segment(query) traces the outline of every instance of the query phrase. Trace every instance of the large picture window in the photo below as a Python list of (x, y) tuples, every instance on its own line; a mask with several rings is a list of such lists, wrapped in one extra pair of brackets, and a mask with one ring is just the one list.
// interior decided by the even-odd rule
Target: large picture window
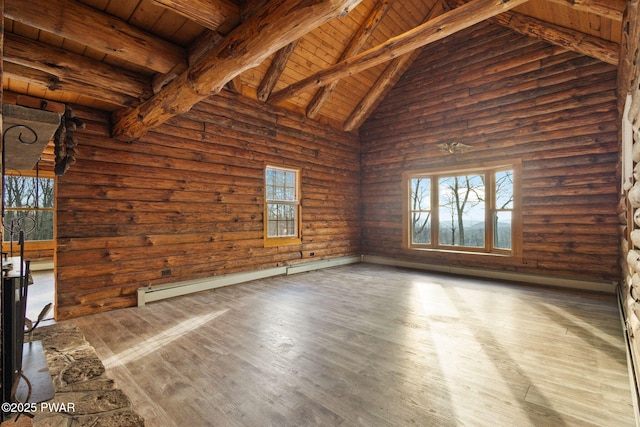
[(273, 245), (292, 244), (300, 242), (300, 169), (268, 165), (265, 169), (265, 245)]
[(462, 169), (425, 172), (412, 172), (404, 174), (405, 201), (404, 218), (406, 232), (403, 240), (406, 247), (412, 249), (427, 249), (505, 254), (514, 254), (519, 245), (516, 239), (516, 232), (519, 228), (519, 219), (514, 213), (517, 206), (517, 196), (514, 183), (519, 171), (519, 164), (515, 163), (496, 166), (481, 166)]

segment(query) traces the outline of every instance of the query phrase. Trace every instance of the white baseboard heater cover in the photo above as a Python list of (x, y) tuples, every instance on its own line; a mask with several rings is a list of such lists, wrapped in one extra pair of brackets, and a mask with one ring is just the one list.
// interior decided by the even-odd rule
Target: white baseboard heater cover
[(361, 262), (361, 256), (351, 256), (332, 259), (322, 260), (289, 266), (278, 267), (266, 269), (235, 273), (201, 279), (144, 287), (138, 289), (138, 306), (144, 306), (146, 303), (174, 297), (236, 284), (282, 275), (287, 275), (327, 268), (336, 266)]

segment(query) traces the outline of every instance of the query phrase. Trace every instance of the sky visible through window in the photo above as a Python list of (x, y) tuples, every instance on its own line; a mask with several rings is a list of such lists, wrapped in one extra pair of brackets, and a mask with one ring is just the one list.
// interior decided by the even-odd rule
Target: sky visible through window
[[(508, 170), (444, 176), (424, 177), (411, 178), (410, 208), (411, 212), (411, 238), (413, 244), (432, 244), (448, 246), (462, 246), (478, 248), (487, 247), (485, 230), (493, 230), (493, 244), (494, 248), (510, 250), (511, 246), (512, 212), (513, 208), (513, 169)], [(434, 224), (437, 235), (437, 241), (431, 242), (432, 209), (437, 209), (437, 225)], [(437, 196), (437, 206), (431, 207), (431, 191), (435, 191)], [(491, 220), (486, 215), (490, 214)], [(494, 194), (488, 194), (489, 190)]]

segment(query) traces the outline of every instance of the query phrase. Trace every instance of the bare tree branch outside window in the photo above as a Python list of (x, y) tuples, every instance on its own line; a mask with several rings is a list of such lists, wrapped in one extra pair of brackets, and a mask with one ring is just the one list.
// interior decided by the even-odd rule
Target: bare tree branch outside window
[(416, 178), (411, 180), (411, 193), (410, 197), (411, 209), (411, 237), (413, 243), (431, 243), (431, 180), (428, 178)]
[(507, 170), (503, 171), (499, 171), (495, 173), (495, 202), (496, 206), (493, 218), (494, 247), (496, 248), (508, 250), (512, 248), (512, 214), (514, 198), (513, 177), (513, 170)]
[[(463, 175), (457, 176), (440, 178), (439, 183), (440, 208), (439, 240), (440, 244), (459, 246), (484, 247), (484, 224), (485, 194), (484, 175)], [(473, 229), (473, 233), (468, 234), (469, 228)]]
[(17, 240), (19, 231), (25, 231), (25, 240), (30, 241), (53, 240), (54, 216), (54, 178), (41, 178), (17, 176), (5, 176), (5, 215), (4, 220), (5, 234), (5, 241)]

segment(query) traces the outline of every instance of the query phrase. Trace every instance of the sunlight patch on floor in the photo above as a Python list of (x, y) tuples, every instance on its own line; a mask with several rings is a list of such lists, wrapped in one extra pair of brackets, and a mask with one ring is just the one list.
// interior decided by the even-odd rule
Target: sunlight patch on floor
[(103, 364), (108, 369), (135, 361), (144, 357), (152, 353), (191, 332), (227, 312), (228, 308), (220, 311), (188, 319), (150, 338), (145, 340), (122, 352), (116, 354), (104, 360)]
[(620, 338), (622, 331), (617, 335), (613, 335), (604, 331), (597, 327), (597, 322), (593, 321), (590, 323), (588, 320), (572, 314), (570, 310), (564, 309), (551, 304), (542, 303), (541, 306), (554, 313), (556, 321), (561, 318), (570, 325), (567, 328), (567, 334), (574, 335), (583, 340), (594, 339), (601, 342), (601, 345), (595, 347), (603, 351), (603, 344), (610, 348), (614, 348), (620, 351), (624, 351), (624, 343)]

